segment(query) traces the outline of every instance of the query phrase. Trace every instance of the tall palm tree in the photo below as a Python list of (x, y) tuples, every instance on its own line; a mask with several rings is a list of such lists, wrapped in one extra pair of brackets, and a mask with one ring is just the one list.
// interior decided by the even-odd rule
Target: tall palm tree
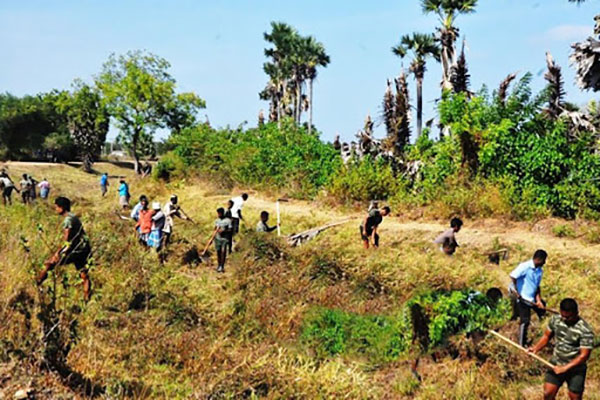
[(456, 17), (460, 14), (473, 13), (477, 4), (477, 0), (421, 0), (422, 8), (425, 14), (434, 13), (439, 17), (441, 25), (438, 29), (439, 36), (438, 39), (441, 45), (442, 79), (442, 88), (445, 90), (452, 90), (452, 84), (450, 80), (451, 74), (451, 68), (455, 61), (455, 43), (459, 34), (459, 30), (454, 24)]
[(428, 57), (432, 57), (438, 61), (440, 60), (440, 48), (432, 34), (413, 33), (412, 35), (404, 35), (398, 45), (392, 48), (392, 52), (396, 55), (402, 58), (406, 57), (410, 51), (413, 56), (410, 68), (410, 72), (414, 75), (417, 86), (417, 136), (420, 137), (422, 130), (422, 91), (424, 75), (426, 70), (426, 61)]
[(326, 67), (330, 62), (330, 57), (326, 52), (324, 45), (313, 37), (311, 36), (304, 38), (303, 43), (304, 41), (305, 57), (306, 77), (308, 81), (308, 97), (309, 109), (308, 132), (310, 134), (312, 133), (313, 117), (313, 83), (317, 76), (317, 67)]

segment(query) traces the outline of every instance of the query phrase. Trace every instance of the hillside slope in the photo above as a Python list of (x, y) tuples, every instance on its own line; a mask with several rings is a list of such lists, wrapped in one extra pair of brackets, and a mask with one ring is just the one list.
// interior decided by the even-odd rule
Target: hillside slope
[[(87, 305), (82, 302), (78, 276), (72, 266), (57, 269), (55, 278), (47, 281), (43, 295), (37, 292), (32, 277), (48, 253), (46, 244), (57, 246), (60, 221), (49, 204), (39, 201), (29, 208), (20, 204), (0, 209), (0, 273), (0, 394), (10, 398), (17, 389), (31, 388), (38, 398), (70, 398), (96, 395), (101, 398), (388, 398), (449, 399), (539, 399), (544, 369), (490, 337), (476, 345), (459, 335), (452, 339), (451, 351), (423, 359), (420, 370), (424, 380), (419, 385), (408, 371), (408, 357), (387, 362), (354, 356), (322, 357), (301, 339), (305, 316), (318, 306), (361, 314), (392, 315), (411, 297), (426, 290), (474, 288), (483, 291), (492, 286), (506, 287), (508, 273), (518, 262), (528, 259), (536, 248), (544, 248), (550, 253), (542, 290), (550, 305), (556, 306), (562, 297), (573, 296), (579, 301), (583, 316), (595, 327), (600, 327), (600, 247), (577, 239), (556, 238), (544, 225), (491, 220), (469, 221), (459, 235), (460, 249), (454, 258), (445, 257), (429, 243), (447, 224), (433, 221), (413, 221), (397, 216), (386, 218), (381, 228), (382, 244), (379, 250), (364, 251), (358, 237), (358, 224), (363, 214), (332, 208), (324, 204), (294, 201), (282, 205), (283, 234), (289, 234), (349, 217), (354, 218), (346, 224), (326, 231), (315, 240), (293, 250), (275, 238), (265, 239), (244, 231), (239, 249), (228, 262), (225, 275), (217, 275), (214, 264), (184, 265), (181, 257), (194, 246), (201, 249), (209, 238), (216, 207), (223, 206), (232, 193), (213, 188), (210, 182), (174, 182), (167, 184), (135, 178), (130, 170), (109, 164), (95, 164), (96, 170), (110, 172), (112, 185), (106, 198), (100, 198), (99, 176), (87, 174), (69, 165), (7, 164), (13, 179), (25, 172), (51, 180), (52, 196), (65, 195), (74, 201), (73, 211), (80, 215), (94, 246), (93, 299)], [(172, 192), (178, 194), (182, 207), (198, 225), (176, 220), (175, 241), (164, 266), (136, 243), (131, 222), (118, 219), (117, 177), (127, 177), (134, 199), (143, 193), (164, 203)], [(275, 216), (274, 197), (250, 191), (251, 196), (243, 212), (253, 229), (263, 209)], [(594, 353), (588, 372), (587, 399), (600, 399), (600, 370)], [(55, 345), (66, 363), (60, 367), (43, 365), (42, 343)], [(509, 259), (497, 266), (488, 262), (484, 253), (500, 247), (509, 248)], [(515, 337), (516, 325), (510, 322), (502, 331)], [(541, 335), (540, 325), (534, 317), (533, 335)], [(44, 329), (50, 320), (58, 322), (53, 330)], [(21, 237), (28, 241), (29, 253), (24, 250)], [(49, 374), (43, 367), (59, 369)]]

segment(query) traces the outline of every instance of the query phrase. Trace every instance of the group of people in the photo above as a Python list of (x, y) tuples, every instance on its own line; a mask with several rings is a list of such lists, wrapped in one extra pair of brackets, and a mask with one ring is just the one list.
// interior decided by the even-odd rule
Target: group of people
[[(533, 258), (520, 264), (510, 273), (511, 284), (508, 291), (513, 305), (513, 319), (519, 319), (518, 344), (535, 355), (547, 346), (551, 339), (555, 340), (553, 355), (550, 361), (555, 367), (545, 372), (544, 399), (555, 399), (561, 386), (566, 383), (570, 400), (581, 399), (584, 391), (587, 366), (594, 344), (594, 333), (591, 326), (579, 316), (579, 308), (576, 300), (567, 297), (561, 301), (559, 310), (551, 318), (543, 335), (536, 344), (532, 345), (528, 338), (528, 331), (531, 319), (531, 313), (535, 312), (539, 318), (544, 318), (547, 313), (546, 302), (542, 299), (541, 288), (543, 269), (548, 256), (546, 251), (539, 249), (533, 254)], [(390, 214), (389, 206), (381, 209), (372, 206), (360, 226), (360, 235), (366, 249), (372, 244), (375, 248), (379, 246), (378, 228), (384, 217)], [(462, 228), (463, 222), (459, 217), (450, 220), (450, 227), (434, 239), (433, 243), (440, 246), (440, 250), (449, 256), (454, 254), (459, 246), (455, 236)]]
[(179, 218), (183, 220), (191, 220), (185, 213), (178, 204), (178, 198), (174, 193), (162, 209), (160, 202), (153, 201), (151, 207), (148, 199), (146, 195), (141, 195), (138, 202), (131, 211), (130, 218), (136, 222), (135, 229), (139, 242), (143, 245), (154, 249), (158, 252), (167, 247), (170, 242), (174, 226), (174, 218)]
[(34, 179), (31, 175), (25, 174), (22, 175), (22, 179), (19, 183), (19, 188), (17, 188), (14, 182), (10, 177), (5, 169), (0, 170), (0, 190), (2, 193), (2, 200), (4, 205), (12, 205), (12, 195), (13, 191), (20, 193), (23, 204), (28, 204), (33, 202), (37, 197), (37, 190), (39, 187), (40, 193), (39, 191), (40, 198), (47, 199), (50, 191), (50, 184), (45, 178), (40, 182)]

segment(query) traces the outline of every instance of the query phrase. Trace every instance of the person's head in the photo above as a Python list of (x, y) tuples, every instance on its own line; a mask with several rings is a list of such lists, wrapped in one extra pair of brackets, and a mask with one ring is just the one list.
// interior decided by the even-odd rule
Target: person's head
[(153, 202), (152, 205), (152, 210), (156, 211), (160, 211), (161, 210), (161, 206), (159, 202)]
[(23, 174), (22, 177), (23, 179), (27, 180), (28, 178), (27, 174)]
[(241, 196), (244, 201), (247, 201), (248, 197), (249, 197), (247, 193), (243, 193)]
[(141, 203), (143, 207), (146, 207), (148, 204), (148, 199), (146, 195), (141, 195), (139, 199), (140, 205)]
[(269, 213), (266, 211), (262, 211), (260, 215), (261, 221), (265, 222), (266, 223), (268, 221), (269, 217)]
[(546, 264), (547, 255), (546, 251), (539, 249), (537, 250), (536, 250), (533, 256), (533, 262), (536, 268), (537, 267), (542, 267)]
[(390, 214), (391, 212), (391, 210), (389, 206), (385, 206), (381, 211), (381, 215), (386, 216)]
[(234, 204), (233, 200), (230, 199), (229, 201), (228, 199), (227, 208), (230, 209), (232, 208)]
[(219, 218), (223, 218), (224, 216), (225, 210), (221, 207), (219, 207), (216, 211)]
[(503, 298), (503, 294), (499, 288), (494, 287), (489, 289), (488, 289), (486, 293), (486, 296), (490, 302), (493, 306), (496, 306), (501, 299)]
[(71, 208), (71, 202), (68, 198), (64, 197), (57, 197), (54, 203), (57, 214), (61, 215), (65, 213), (70, 212)]
[(118, 182), (121, 184), (124, 184), (125, 182), (126, 181), (122, 179)]
[(560, 312), (561, 318), (566, 324), (571, 326), (575, 324), (579, 319), (579, 315), (577, 302), (571, 298), (566, 298), (561, 301), (560, 306)]
[(456, 218), (456, 217), (452, 219), (450, 223), (451, 228), (456, 232), (460, 231), (461, 228), (463, 224), (463, 222), (460, 218)]
[(108, 175), (105, 171), (103, 174), (103, 176), (107, 176)]
[(170, 198), (170, 202), (174, 205), (177, 204), (178, 200), (178, 199), (177, 195), (173, 194)]

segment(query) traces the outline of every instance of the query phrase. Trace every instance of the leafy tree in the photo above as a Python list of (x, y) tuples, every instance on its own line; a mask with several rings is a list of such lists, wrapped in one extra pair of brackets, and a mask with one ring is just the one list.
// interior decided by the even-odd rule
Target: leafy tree
[(171, 134), (178, 134), (185, 128), (191, 127), (197, 123), (196, 115), (199, 110), (206, 107), (205, 101), (198, 97), (195, 93), (189, 92), (175, 95), (167, 105), (165, 110), (166, 126), (171, 129)]
[(73, 93), (64, 93), (58, 103), (61, 110), (66, 115), (68, 128), (81, 160), (85, 171), (91, 172), (93, 163), (99, 156), (108, 131), (110, 117), (106, 106), (99, 91), (95, 88), (81, 82), (75, 82)]
[(175, 81), (168, 71), (170, 64), (165, 59), (150, 53), (138, 51), (134, 51), (117, 57), (114, 53), (104, 65), (101, 73), (97, 78), (97, 84), (107, 101), (109, 112), (116, 121), (121, 133), (118, 140), (126, 145), (134, 159), (136, 173), (141, 173), (139, 159), (154, 149), (152, 137), (157, 129), (169, 126), (176, 131), (189, 122), (194, 111), (203, 105), (202, 100), (185, 95), (178, 98), (175, 94)]
[(438, 29), (439, 39), (441, 46), (442, 80), (442, 88), (448, 90), (452, 90), (451, 75), (451, 70), (452, 66), (455, 62), (455, 43), (459, 34), (459, 30), (454, 24), (456, 17), (460, 14), (473, 13), (477, 4), (477, 0), (421, 0), (422, 8), (425, 13), (434, 13), (439, 17), (441, 25)]
[(413, 55), (413, 59), (410, 67), (410, 71), (415, 77), (417, 84), (417, 136), (420, 136), (422, 132), (422, 91), (424, 75), (426, 70), (426, 61), (429, 56), (439, 61), (440, 59), (440, 48), (437, 44), (433, 35), (431, 34), (413, 33), (412, 36), (408, 35), (404, 35), (401, 39), (401, 43), (392, 48), (392, 52), (396, 55), (402, 58), (406, 57), (410, 51)]

